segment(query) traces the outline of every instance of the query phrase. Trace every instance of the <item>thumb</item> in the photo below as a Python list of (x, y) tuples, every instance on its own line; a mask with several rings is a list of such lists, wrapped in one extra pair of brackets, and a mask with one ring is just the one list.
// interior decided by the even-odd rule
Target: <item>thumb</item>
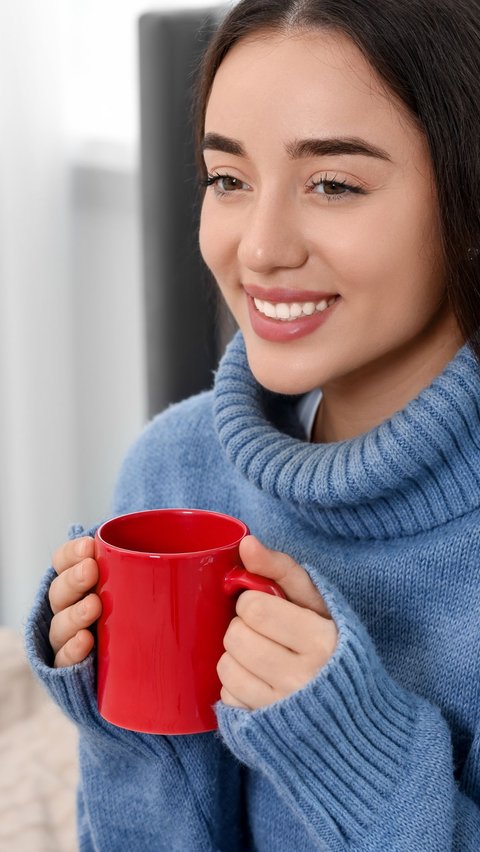
[(276, 582), (283, 590), (290, 601), (302, 607), (307, 608), (326, 618), (331, 618), (322, 597), (312, 582), (306, 571), (300, 566), (287, 554), (267, 548), (254, 535), (247, 535), (240, 543), (240, 557), (245, 567), (248, 571), (268, 578)]

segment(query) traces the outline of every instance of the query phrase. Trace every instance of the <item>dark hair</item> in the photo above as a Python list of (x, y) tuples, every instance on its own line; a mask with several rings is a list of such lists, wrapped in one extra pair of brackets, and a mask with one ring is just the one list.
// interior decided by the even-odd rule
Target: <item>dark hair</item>
[(332, 0), (241, 0), (223, 19), (203, 57), (196, 89), (195, 118), (196, 148), (200, 173), (205, 177), (205, 167), (201, 153), (206, 107), (216, 72), (227, 53), (239, 40), (265, 29), (289, 32), (318, 28), (329, 29), (346, 35), (353, 41), (390, 90), (404, 103), (428, 141), (437, 191), (446, 277), (446, 293), (464, 338), (480, 360), (480, 157), (479, 146), (480, 124), (480, 0)]

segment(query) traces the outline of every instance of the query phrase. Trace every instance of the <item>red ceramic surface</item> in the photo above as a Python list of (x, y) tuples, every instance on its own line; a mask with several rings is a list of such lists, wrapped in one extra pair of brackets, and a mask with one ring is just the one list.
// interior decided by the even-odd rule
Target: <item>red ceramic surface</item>
[(285, 597), (284, 592), (273, 582), (248, 572), (240, 565), (239, 542), (249, 531), (244, 523), (227, 515), (199, 510), (165, 509), (130, 514), (107, 521), (98, 530), (96, 536), (96, 558), (99, 568), (98, 592), (102, 602), (102, 614), (97, 625), (97, 687), (99, 712), (105, 719), (118, 726), (141, 732), (164, 734), (181, 734), (205, 732), (216, 728), (216, 718), (211, 706), (219, 699), (221, 686), (215, 668), (223, 652), (223, 637), (235, 611), (236, 595), (247, 588)]

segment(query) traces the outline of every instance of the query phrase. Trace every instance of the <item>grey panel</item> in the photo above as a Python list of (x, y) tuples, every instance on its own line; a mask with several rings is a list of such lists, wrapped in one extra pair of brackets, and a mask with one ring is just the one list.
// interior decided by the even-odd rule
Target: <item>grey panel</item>
[(142, 224), (146, 320), (149, 414), (153, 414), (169, 404), (211, 386), (212, 377), (225, 337), (224, 329), (219, 332), (218, 307), (214, 285), (199, 253), (197, 232), (199, 208), (191, 118), (192, 79), (200, 56), (206, 46), (221, 13), (218, 8), (205, 10), (152, 12), (142, 15), (139, 21), (141, 178)]

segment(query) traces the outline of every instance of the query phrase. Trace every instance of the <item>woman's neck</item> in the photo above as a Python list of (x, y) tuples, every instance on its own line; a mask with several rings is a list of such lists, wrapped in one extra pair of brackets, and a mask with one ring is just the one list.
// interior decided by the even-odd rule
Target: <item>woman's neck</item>
[(362, 368), (347, 376), (335, 379), (322, 387), (322, 400), (315, 420), (311, 440), (316, 443), (331, 443), (350, 439), (369, 431), (388, 419), (397, 411), (401, 410), (439, 375), (464, 342), (455, 320), (449, 317), (441, 335), (436, 334), (434, 342), (428, 336), (423, 340), (416, 340), (414, 346), (410, 345)]

